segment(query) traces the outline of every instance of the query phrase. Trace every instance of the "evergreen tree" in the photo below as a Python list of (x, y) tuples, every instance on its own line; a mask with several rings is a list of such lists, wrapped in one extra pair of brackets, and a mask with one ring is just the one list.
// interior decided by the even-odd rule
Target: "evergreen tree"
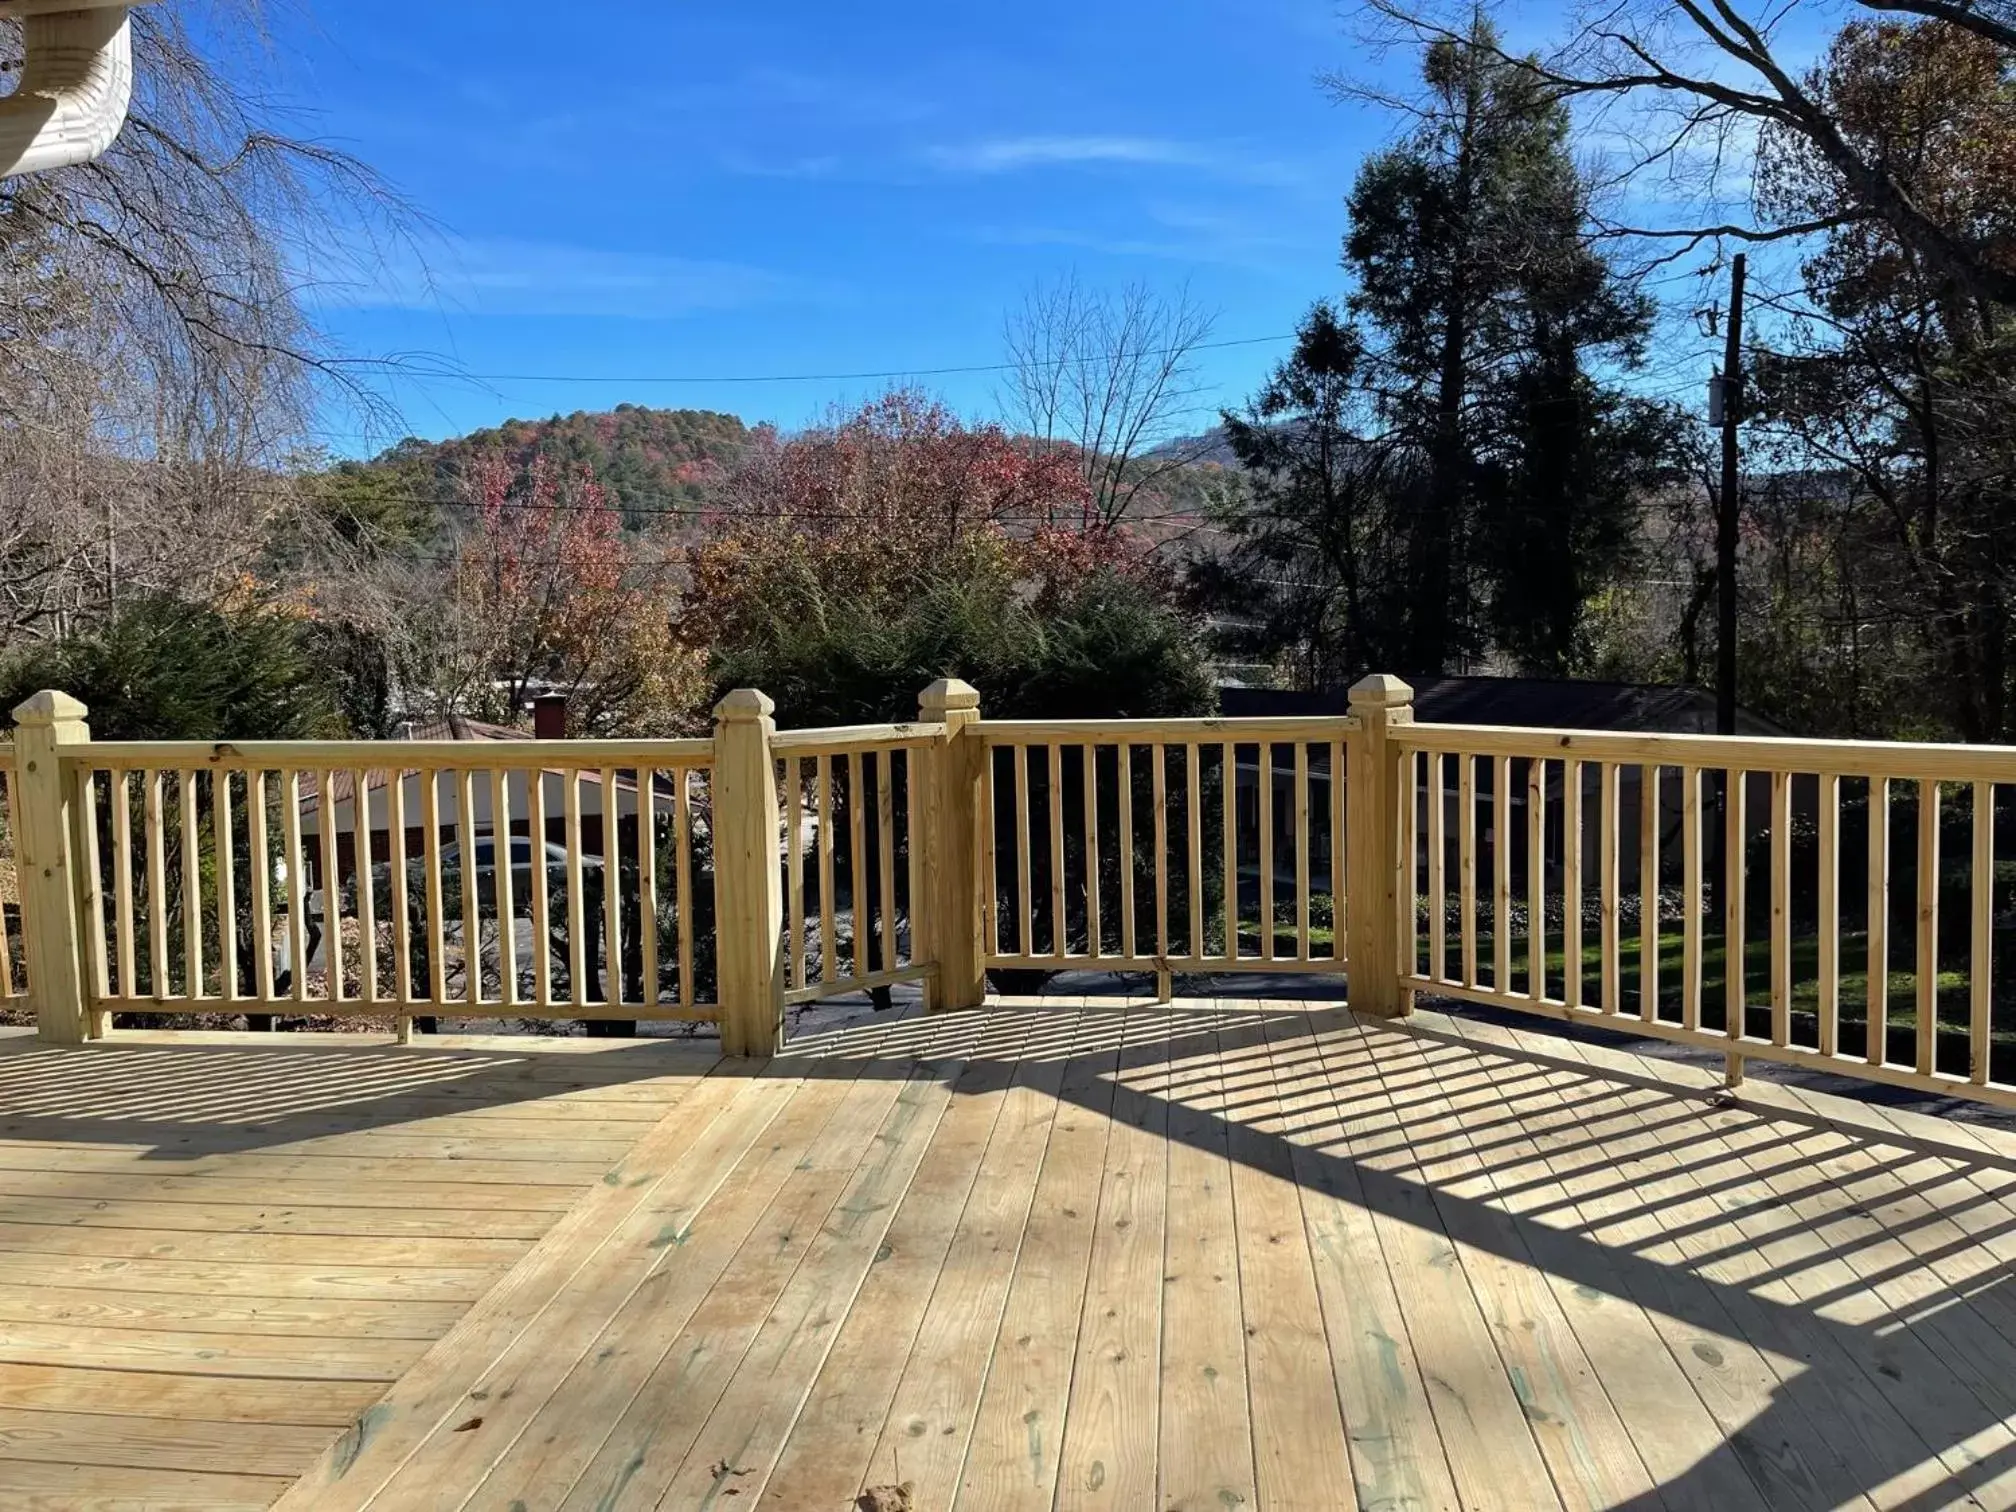
[(1222, 420), (1226, 441), (1246, 471), (1247, 490), (1223, 512), (1236, 545), (1224, 557), (1196, 564), (1192, 583), (1225, 620), (1221, 640), (1230, 653), (1285, 660), (1297, 685), (1314, 688), (1339, 683), (1370, 667), (1393, 664), (1400, 655), (1401, 581), (1393, 545), (1394, 504), (1411, 482), (1412, 459), (1374, 435), (1364, 383), (1362, 337), (1328, 302), (1318, 302), (1299, 326), (1295, 350), (1275, 371), (1244, 415), (1226, 412)]
[(1533, 670), (1561, 671), (1573, 664), (1583, 604), (1626, 563), (1637, 491), (1661, 466), (1667, 433), (1656, 414), (1599, 381), (1597, 368), (1634, 364), (1651, 325), (1651, 306), (1585, 241), (1586, 186), (1569, 152), (1569, 115), (1535, 71), (1502, 55), (1490, 20), (1479, 12), (1466, 39), (1437, 41), (1426, 49), (1418, 124), (1402, 142), (1368, 161), (1353, 187), (1343, 260), (1358, 282), (1350, 307), (1371, 332), (1368, 372), (1392, 441), (1418, 455), (1422, 478), (1394, 519), (1402, 543), (1405, 627), (1391, 653), (1395, 665), (1418, 672), (1442, 672), (1498, 648)]

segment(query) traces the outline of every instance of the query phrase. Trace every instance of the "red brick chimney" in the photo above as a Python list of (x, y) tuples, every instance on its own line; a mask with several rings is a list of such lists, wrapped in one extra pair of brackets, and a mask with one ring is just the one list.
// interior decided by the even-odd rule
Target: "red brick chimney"
[(567, 738), (567, 700), (565, 695), (548, 693), (536, 696), (533, 705), (534, 737), (543, 740), (558, 740)]

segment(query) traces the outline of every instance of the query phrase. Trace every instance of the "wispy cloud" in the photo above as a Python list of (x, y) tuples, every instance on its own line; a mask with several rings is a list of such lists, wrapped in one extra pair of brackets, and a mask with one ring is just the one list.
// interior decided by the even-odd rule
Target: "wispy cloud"
[(1222, 179), (1261, 183), (1287, 183), (1299, 178), (1299, 172), (1287, 164), (1254, 155), (1227, 144), (1193, 142), (1163, 137), (1109, 134), (1032, 134), (984, 138), (964, 143), (938, 145), (925, 150), (924, 159), (932, 166), (947, 172), (986, 175), (1010, 173), (1050, 167), (1151, 167), (1188, 170)]
[(493, 238), (447, 240), (435, 247), (341, 248), (310, 254), (300, 272), (307, 302), (324, 309), (449, 311), (484, 316), (580, 316), (664, 320), (705, 312), (765, 305), (819, 302), (828, 293), (797, 277), (742, 263), (600, 249), (559, 243)]

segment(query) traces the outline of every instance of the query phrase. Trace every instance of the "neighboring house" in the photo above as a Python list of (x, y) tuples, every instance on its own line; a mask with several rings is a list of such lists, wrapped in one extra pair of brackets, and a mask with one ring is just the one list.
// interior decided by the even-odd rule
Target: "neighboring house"
[[(1713, 734), (1716, 720), (1714, 695), (1693, 687), (1507, 677), (1454, 676), (1415, 679), (1414, 716), (1419, 723), (1669, 734)], [(1348, 693), (1342, 689), (1314, 693), (1227, 685), (1220, 688), (1220, 712), (1227, 717), (1281, 717), (1348, 713)], [(1639, 818), (1641, 770), (1635, 765), (1619, 769), (1618, 865), (1621, 876), (1636, 879), (1641, 853)], [(1276, 747), (1273, 773), (1276, 871), (1283, 879), (1293, 874), (1293, 780), (1289, 747)], [(1683, 803), (1678, 777), (1670, 769), (1660, 782), (1659, 820), (1662, 869), (1679, 853)], [(1524, 763), (1514, 761), (1508, 817), (1514, 874), (1524, 873), (1527, 800)], [(1545, 864), (1551, 876), (1559, 873), (1562, 858), (1561, 781), (1558, 766), (1549, 766)], [(1498, 823), (1490, 763), (1479, 760), (1475, 828), (1480, 851), (1496, 842)], [(1584, 773), (1583, 874), (1594, 887), (1601, 839), (1594, 777)], [(1241, 824), (1258, 828), (1258, 755), (1241, 758), (1238, 780)], [(1445, 861), (1453, 879), (1457, 853), (1457, 773), (1452, 760), (1445, 775)], [(1752, 776), (1746, 796), (1751, 833), (1767, 828), (1769, 777)], [(1789, 733), (1764, 717), (1738, 709), (1738, 734), (1779, 738)], [(1310, 804), (1314, 813), (1328, 813), (1328, 773), (1312, 766)], [(1327, 863), (1327, 836), (1313, 835), (1314, 866), (1320, 873)], [(1425, 789), (1416, 831), (1426, 847)]]

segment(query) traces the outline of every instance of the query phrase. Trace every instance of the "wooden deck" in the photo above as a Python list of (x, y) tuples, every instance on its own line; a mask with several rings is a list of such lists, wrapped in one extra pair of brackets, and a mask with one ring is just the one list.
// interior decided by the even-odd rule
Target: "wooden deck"
[(0, 1506), (366, 1508), (854, 1507), (967, 1508), (2016, 1507), (2016, 1140), (1990, 1130), (1753, 1083), (1735, 1106), (1713, 1099), (1709, 1072), (1423, 1011), (1401, 1026), (1290, 1004), (1052, 999), (831, 1032), (758, 1069), (671, 1050), (363, 1049), (121, 1044), (58, 1052), (17, 1043), (0, 1060)]
[(0, 1508), (263, 1508), (527, 1256), (607, 1172), (634, 1170), (632, 1149), (718, 1062), (718, 1054), (611, 1042), (462, 1039), (404, 1050), (309, 1036), (127, 1035), (78, 1049), (46, 1048), (21, 1031), (0, 1031)]

